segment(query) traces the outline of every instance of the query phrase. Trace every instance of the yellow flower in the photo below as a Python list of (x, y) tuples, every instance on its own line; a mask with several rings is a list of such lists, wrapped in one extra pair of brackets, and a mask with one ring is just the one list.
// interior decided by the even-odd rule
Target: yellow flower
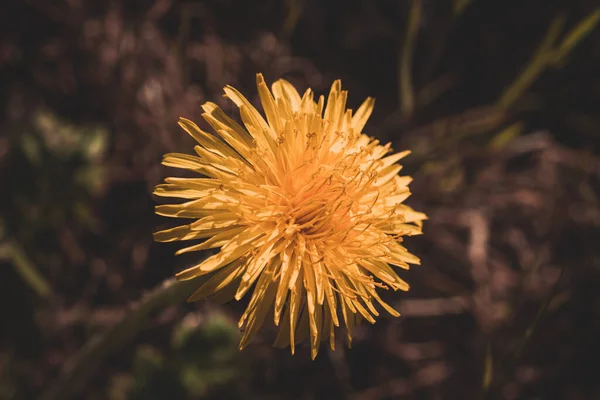
[(195, 148), (197, 156), (173, 153), (164, 155), (163, 165), (195, 171), (204, 178), (169, 178), (155, 189), (155, 195), (188, 199), (183, 204), (157, 205), (156, 213), (163, 216), (194, 219), (192, 223), (154, 233), (156, 241), (208, 239), (201, 243), (182, 249), (178, 253), (217, 248), (219, 252), (196, 265), (177, 274), (177, 279), (186, 280), (209, 274), (213, 274), (188, 300), (193, 301), (220, 293), (221, 297), (239, 300), (253, 287), (252, 295), (238, 325), (244, 330), (239, 349), (246, 346), (269, 315), (280, 328), (274, 345), (284, 347), (290, 344), (293, 355), (295, 344), (310, 335), (311, 357), (316, 357), (320, 342), (328, 337), (334, 350), (334, 327), (345, 324), (350, 346), (354, 327), (361, 317), (373, 323), (378, 314), (374, 301), (394, 316), (400, 315), (380, 298), (376, 288), (408, 290), (409, 286), (389, 265), (407, 269), (409, 263), (418, 264), (420, 260), (401, 245), (402, 236), (420, 234), (425, 214), (415, 211), (402, 203), (410, 194), (408, 187), (411, 177), (397, 175), (401, 168), (397, 163), (408, 151), (389, 155), (391, 148), (363, 134), (362, 130), (374, 107), (374, 99), (367, 98), (354, 115), (345, 106), (348, 91), (342, 91), (340, 80), (333, 82), (326, 105), (321, 95), (316, 103), (309, 88), (302, 97), (288, 81), (280, 80), (274, 83), (270, 92), (262, 75), (257, 74), (257, 86), (266, 120), (240, 92), (229, 86), (224, 87), (225, 95), (239, 107), (244, 127), (233, 121), (216, 104), (209, 102), (203, 105), (203, 117), (219, 136), (209, 134), (189, 120), (181, 118), (178, 124), (199, 143)]

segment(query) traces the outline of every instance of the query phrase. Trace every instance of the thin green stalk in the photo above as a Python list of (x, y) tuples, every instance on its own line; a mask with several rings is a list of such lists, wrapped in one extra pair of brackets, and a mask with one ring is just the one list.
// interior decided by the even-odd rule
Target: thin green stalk
[(558, 38), (564, 24), (564, 16), (560, 15), (553, 20), (542, 42), (526, 67), (521, 73), (504, 92), (498, 101), (500, 107), (505, 109), (511, 107), (531, 86), (548, 66), (553, 56), (554, 45)]
[(577, 44), (592, 32), (600, 21), (600, 8), (599, 8), (585, 18), (584, 18), (570, 31), (556, 48), (553, 55), (553, 63), (559, 63), (569, 54), (569, 52), (575, 48)]
[(17, 243), (9, 242), (2, 245), (3, 258), (8, 259), (14, 266), (15, 270), (20, 276), (26, 284), (42, 298), (48, 298), (52, 297), (53, 293), (50, 286), (45, 278), (20, 246)]
[(399, 73), (400, 95), (401, 108), (403, 115), (411, 115), (415, 107), (415, 95), (412, 80), (412, 69), (414, 48), (421, 20), (422, 8), (421, 0), (412, 0), (411, 6), (405, 39), (400, 55), (399, 66)]
[(302, 15), (304, 7), (304, 0), (286, 0), (285, 3), (286, 13), (282, 29), (285, 37), (289, 38), (293, 33)]
[(484, 363), (484, 368), (482, 378), (482, 387), (484, 391), (488, 389), (493, 381), (494, 371), (494, 361), (492, 351), (492, 347), (490, 342), (488, 342), (486, 348)]

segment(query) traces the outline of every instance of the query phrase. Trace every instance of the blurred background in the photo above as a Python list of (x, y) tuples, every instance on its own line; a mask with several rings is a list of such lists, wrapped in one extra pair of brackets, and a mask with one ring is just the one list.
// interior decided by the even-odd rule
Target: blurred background
[[(163, 0), (104, 1), (64, 0), (6, 0), (0, 15), (0, 399), (599, 399), (600, 313), (600, 7), (596, 0), (545, 1), (539, 0), (331, 0), (197, 1)], [(387, 298), (403, 315), (398, 319), (382, 315), (375, 325), (362, 324), (349, 351), (340, 340), (335, 353), (323, 348), (316, 360), (311, 362), (307, 345), (300, 346), (295, 356), (271, 346), (274, 330), (266, 328), (249, 348), (239, 353), (237, 321), (244, 304), (186, 303), (179, 292), (163, 282), (203, 255), (176, 259), (173, 254), (180, 244), (153, 244), (152, 232), (170, 222), (153, 214), (152, 188), (166, 176), (179, 173), (159, 165), (164, 152), (191, 152), (193, 140), (175, 124), (180, 115), (200, 122), (201, 103), (213, 100), (237, 118), (237, 111), (222, 96), (222, 87), (230, 83), (256, 102), (255, 73), (262, 72), (269, 83), (284, 76), (302, 92), (309, 86), (324, 95), (334, 79), (341, 78), (354, 110), (368, 95), (378, 99), (365, 133), (393, 143), (395, 150), (412, 149), (403, 170), (414, 177), (409, 205), (430, 215), (422, 236), (406, 239), (423, 264), (402, 275), (413, 286), (409, 293), (386, 293)]]

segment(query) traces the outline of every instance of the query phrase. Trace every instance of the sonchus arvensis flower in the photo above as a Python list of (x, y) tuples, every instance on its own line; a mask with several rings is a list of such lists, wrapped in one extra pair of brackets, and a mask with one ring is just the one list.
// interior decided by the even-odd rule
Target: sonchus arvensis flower
[(257, 78), (258, 92), (266, 120), (236, 88), (225, 86), (225, 94), (240, 110), (243, 127), (228, 117), (215, 103), (203, 104), (203, 117), (217, 134), (206, 133), (190, 120), (181, 118), (178, 124), (198, 142), (195, 156), (173, 153), (164, 155), (163, 165), (195, 171), (201, 178), (168, 178), (154, 190), (156, 195), (186, 199), (182, 204), (157, 205), (156, 212), (163, 216), (193, 219), (191, 223), (154, 233), (159, 242), (205, 239), (202, 243), (181, 249), (178, 253), (219, 248), (216, 254), (177, 274), (177, 279), (186, 280), (212, 274), (188, 300), (193, 301), (218, 294), (222, 298), (239, 300), (251, 290), (249, 303), (239, 322), (244, 331), (239, 348), (246, 346), (268, 317), (280, 327), (275, 346), (289, 346), (293, 354), (295, 344), (309, 336), (312, 358), (317, 355), (320, 342), (328, 337), (333, 350), (335, 326), (345, 325), (350, 345), (354, 327), (362, 317), (373, 324), (378, 313), (376, 303), (395, 317), (399, 313), (381, 299), (376, 289), (408, 290), (409, 286), (391, 266), (407, 269), (420, 261), (402, 245), (402, 237), (419, 234), (425, 215), (403, 204), (409, 195), (410, 176), (398, 176), (401, 167), (398, 163), (409, 151), (391, 154), (390, 144), (384, 145), (361, 132), (374, 106), (373, 98), (367, 98), (354, 114), (346, 107), (347, 91), (342, 91), (340, 80), (333, 82), (326, 104), (322, 95), (316, 102), (309, 88), (302, 97), (288, 81), (280, 80), (274, 83), (270, 92), (261, 74)]

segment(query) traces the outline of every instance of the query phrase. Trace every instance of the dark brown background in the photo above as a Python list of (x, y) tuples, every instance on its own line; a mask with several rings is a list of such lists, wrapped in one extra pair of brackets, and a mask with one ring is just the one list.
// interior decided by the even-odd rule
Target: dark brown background
[[(192, 1), (160, 0), (111, 1), (59, 0), (7, 0), (0, 11), (0, 212), (0, 398), (163, 399), (495, 399), (600, 399), (597, 365), (600, 352), (600, 227), (600, 30), (595, 28), (565, 44), (563, 55), (556, 51), (577, 25), (599, 11), (594, 0), (424, 1), (342, 0)], [(192, 140), (175, 125), (179, 116), (200, 120), (200, 103), (213, 100), (233, 113), (220, 89), (229, 83), (256, 101), (255, 73), (262, 71), (269, 82), (284, 76), (302, 90), (309, 86), (323, 94), (337, 77), (350, 92), (349, 106), (355, 109), (366, 96), (377, 97), (376, 108), (365, 132), (393, 142), (396, 149), (413, 149), (404, 170), (415, 178), (410, 205), (429, 214), (424, 236), (407, 239), (408, 246), (423, 259), (423, 265), (401, 275), (412, 284), (411, 292), (386, 294), (403, 315), (399, 320), (382, 315), (375, 326), (361, 325), (351, 351), (340, 341), (336, 353), (323, 349), (314, 363), (305, 344), (295, 355), (269, 347), (274, 331), (268, 327), (248, 349), (238, 353), (236, 320), (244, 304), (183, 303), (157, 307), (127, 335), (120, 336), (99, 356), (80, 352), (88, 340), (125, 320), (142, 295), (203, 255), (174, 259), (178, 244), (153, 244), (151, 232), (169, 222), (153, 215), (152, 187), (175, 171), (159, 166), (161, 154), (170, 151), (191, 152)], [(511, 103), (499, 108), (499, 100), (510, 86), (519, 87)], [(68, 364), (79, 357), (84, 373), (70, 378)], [(402, 74), (411, 82), (415, 107), (407, 106), (407, 86), (400, 83)], [(543, 63), (533, 56), (544, 41), (548, 42)], [(519, 81), (528, 67), (532, 79)]]

